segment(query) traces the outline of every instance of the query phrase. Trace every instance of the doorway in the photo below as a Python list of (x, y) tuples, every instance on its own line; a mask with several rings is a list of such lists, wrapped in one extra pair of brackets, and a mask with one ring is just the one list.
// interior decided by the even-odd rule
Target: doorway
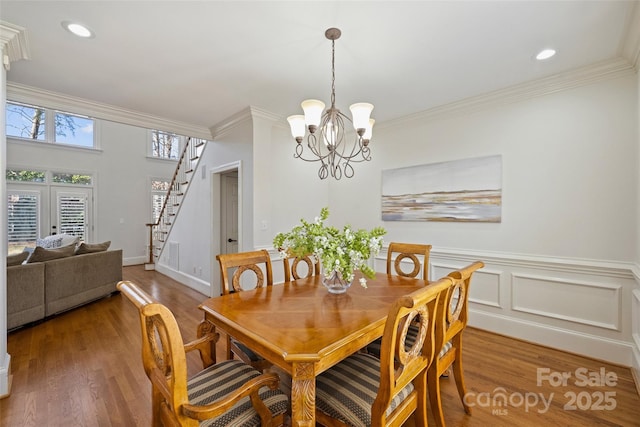
[(211, 202), (212, 223), (211, 232), (211, 263), (212, 267), (211, 276), (211, 296), (217, 296), (221, 295), (219, 263), (216, 258), (217, 254), (238, 252), (243, 250), (242, 209), (242, 163), (238, 161), (214, 168), (211, 172), (211, 189), (212, 193)]
[(238, 175), (237, 170), (229, 172), (220, 175), (221, 183), (221, 201), (220, 205), (221, 217), (220, 238), (221, 236), (221, 249), (220, 253), (237, 253), (239, 248), (238, 239)]

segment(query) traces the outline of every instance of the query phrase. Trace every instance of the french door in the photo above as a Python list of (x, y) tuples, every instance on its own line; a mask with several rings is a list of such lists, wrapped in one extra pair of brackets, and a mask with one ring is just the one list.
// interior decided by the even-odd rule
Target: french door
[(90, 234), (90, 227), (92, 192), (92, 188), (76, 187), (66, 187), (50, 186), (50, 199), (51, 201), (50, 216), (51, 232), (48, 234), (67, 234), (80, 237), (80, 240), (91, 241)]
[(51, 234), (68, 234), (80, 237), (81, 240), (92, 241), (93, 230), (92, 221), (93, 191), (90, 187), (7, 184), (8, 199), (7, 208), (7, 216), (9, 253), (19, 252), (26, 246), (33, 246), (37, 238), (41, 238)]

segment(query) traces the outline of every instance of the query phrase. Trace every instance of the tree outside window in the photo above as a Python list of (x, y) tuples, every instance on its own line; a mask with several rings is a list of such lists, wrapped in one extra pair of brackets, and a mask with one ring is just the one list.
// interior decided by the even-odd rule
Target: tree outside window
[[(60, 143), (77, 146), (94, 148), (94, 119), (86, 116), (50, 110), (42, 107), (16, 103), (6, 102), (6, 136), (42, 142)], [(47, 120), (52, 120), (54, 124), (53, 135), (47, 135)]]
[(152, 156), (155, 157), (167, 159), (178, 159), (179, 154), (180, 142), (181, 137), (175, 134), (156, 130), (151, 131), (152, 143)]

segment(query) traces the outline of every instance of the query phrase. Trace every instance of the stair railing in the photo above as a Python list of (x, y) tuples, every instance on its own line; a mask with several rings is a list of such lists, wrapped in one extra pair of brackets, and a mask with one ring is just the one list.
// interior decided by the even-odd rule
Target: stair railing
[(174, 222), (178, 209), (185, 194), (189, 183), (188, 174), (193, 173), (194, 169), (193, 163), (199, 160), (199, 149), (204, 146), (207, 140), (188, 137), (182, 151), (158, 216), (156, 222), (146, 224), (149, 229), (149, 255), (148, 264), (153, 266), (156, 257), (159, 257), (165, 242), (167, 236)]

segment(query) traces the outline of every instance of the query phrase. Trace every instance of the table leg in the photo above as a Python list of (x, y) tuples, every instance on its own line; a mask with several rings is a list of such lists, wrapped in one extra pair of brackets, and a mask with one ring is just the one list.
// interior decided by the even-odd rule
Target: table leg
[(292, 383), (291, 394), (292, 416), (292, 423), (293, 427), (315, 427), (315, 375), (313, 363), (292, 363)]

